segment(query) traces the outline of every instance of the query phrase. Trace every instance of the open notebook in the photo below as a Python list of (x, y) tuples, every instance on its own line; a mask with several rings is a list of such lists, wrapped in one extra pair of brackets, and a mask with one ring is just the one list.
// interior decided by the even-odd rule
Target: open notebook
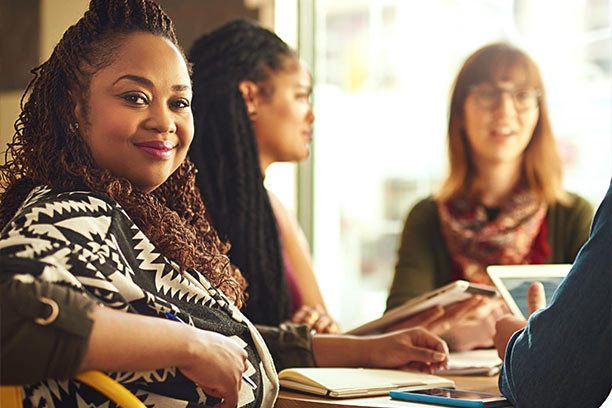
[(361, 397), (388, 394), (390, 390), (398, 389), (409, 390), (415, 390), (434, 387), (441, 387), (454, 388), (454, 381), (445, 378), (428, 374), (397, 370), (361, 368), (291, 368), (282, 370), (279, 374), (280, 385), (285, 388), (320, 395), (336, 398)]

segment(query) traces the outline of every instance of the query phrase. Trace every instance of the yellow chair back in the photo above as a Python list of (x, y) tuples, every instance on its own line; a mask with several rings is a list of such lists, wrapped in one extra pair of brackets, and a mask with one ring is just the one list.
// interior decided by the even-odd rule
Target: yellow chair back
[[(146, 406), (133, 394), (122, 385), (105, 374), (99, 371), (93, 370), (77, 374), (75, 378), (97, 390), (121, 407), (126, 408), (146, 408)], [(22, 408), (22, 388), (19, 386), (0, 386), (0, 407), (5, 408)]]

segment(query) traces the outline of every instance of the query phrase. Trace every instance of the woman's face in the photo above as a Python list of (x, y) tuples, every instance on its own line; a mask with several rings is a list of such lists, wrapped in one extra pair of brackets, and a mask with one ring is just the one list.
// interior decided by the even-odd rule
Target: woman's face
[(520, 164), (525, 150), (530, 141), (539, 118), (539, 107), (537, 99), (537, 90), (524, 84), (522, 80), (503, 80), (493, 83), (482, 83), (475, 86), (469, 94), (464, 103), (464, 118), (463, 127), (470, 145), (472, 157), (477, 167), (488, 164), (512, 163)]
[(259, 150), (260, 162), (263, 168), (275, 161), (299, 161), (307, 158), (310, 152), (309, 147), (312, 132), (311, 126), (315, 118), (310, 99), (312, 88), (310, 73), (304, 65), (296, 62), (288, 63), (288, 67), (272, 74), (267, 85), (274, 91), (270, 96), (257, 91), (256, 114), (252, 119), (253, 126)]
[(162, 184), (179, 166), (185, 158), (194, 133), (193, 119), (190, 106), (192, 95), (190, 78), (184, 59), (174, 45), (164, 38), (147, 33), (133, 33), (126, 37), (112, 64), (96, 72), (92, 77), (86, 106), (77, 101), (75, 111), (81, 133), (98, 165), (111, 171), (114, 175), (128, 179), (137, 189), (149, 193)]

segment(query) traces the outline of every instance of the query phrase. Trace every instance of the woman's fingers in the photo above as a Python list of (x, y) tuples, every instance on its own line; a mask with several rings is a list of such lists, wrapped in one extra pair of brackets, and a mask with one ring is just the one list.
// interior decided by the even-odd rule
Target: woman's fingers
[(449, 331), (454, 326), (469, 318), (476, 313), (478, 309), (485, 301), (480, 295), (475, 295), (465, 300), (456, 303), (444, 309), (442, 315), (425, 326), (424, 327), (439, 335), (442, 335)]
[(322, 306), (318, 305), (315, 307), (304, 305), (292, 316), (291, 322), (298, 324), (306, 324), (317, 332), (320, 333), (326, 333), (335, 334), (340, 333), (340, 328), (328, 314)]
[(417, 314), (392, 325), (385, 329), (386, 332), (391, 332), (409, 328), (419, 327), (419, 326), (428, 328), (432, 322), (444, 315), (444, 308), (438, 305), (436, 305)]

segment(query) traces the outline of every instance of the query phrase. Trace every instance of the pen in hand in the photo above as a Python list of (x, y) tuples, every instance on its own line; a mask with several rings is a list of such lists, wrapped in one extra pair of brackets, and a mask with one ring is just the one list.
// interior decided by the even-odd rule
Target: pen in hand
[[(244, 373), (242, 373), (242, 380), (246, 383), (253, 389), (257, 389), (257, 384), (249, 377)], [(184, 321), (177, 316), (169, 312), (165, 312), (164, 315), (170, 319), (178, 322), (185, 323)]]

